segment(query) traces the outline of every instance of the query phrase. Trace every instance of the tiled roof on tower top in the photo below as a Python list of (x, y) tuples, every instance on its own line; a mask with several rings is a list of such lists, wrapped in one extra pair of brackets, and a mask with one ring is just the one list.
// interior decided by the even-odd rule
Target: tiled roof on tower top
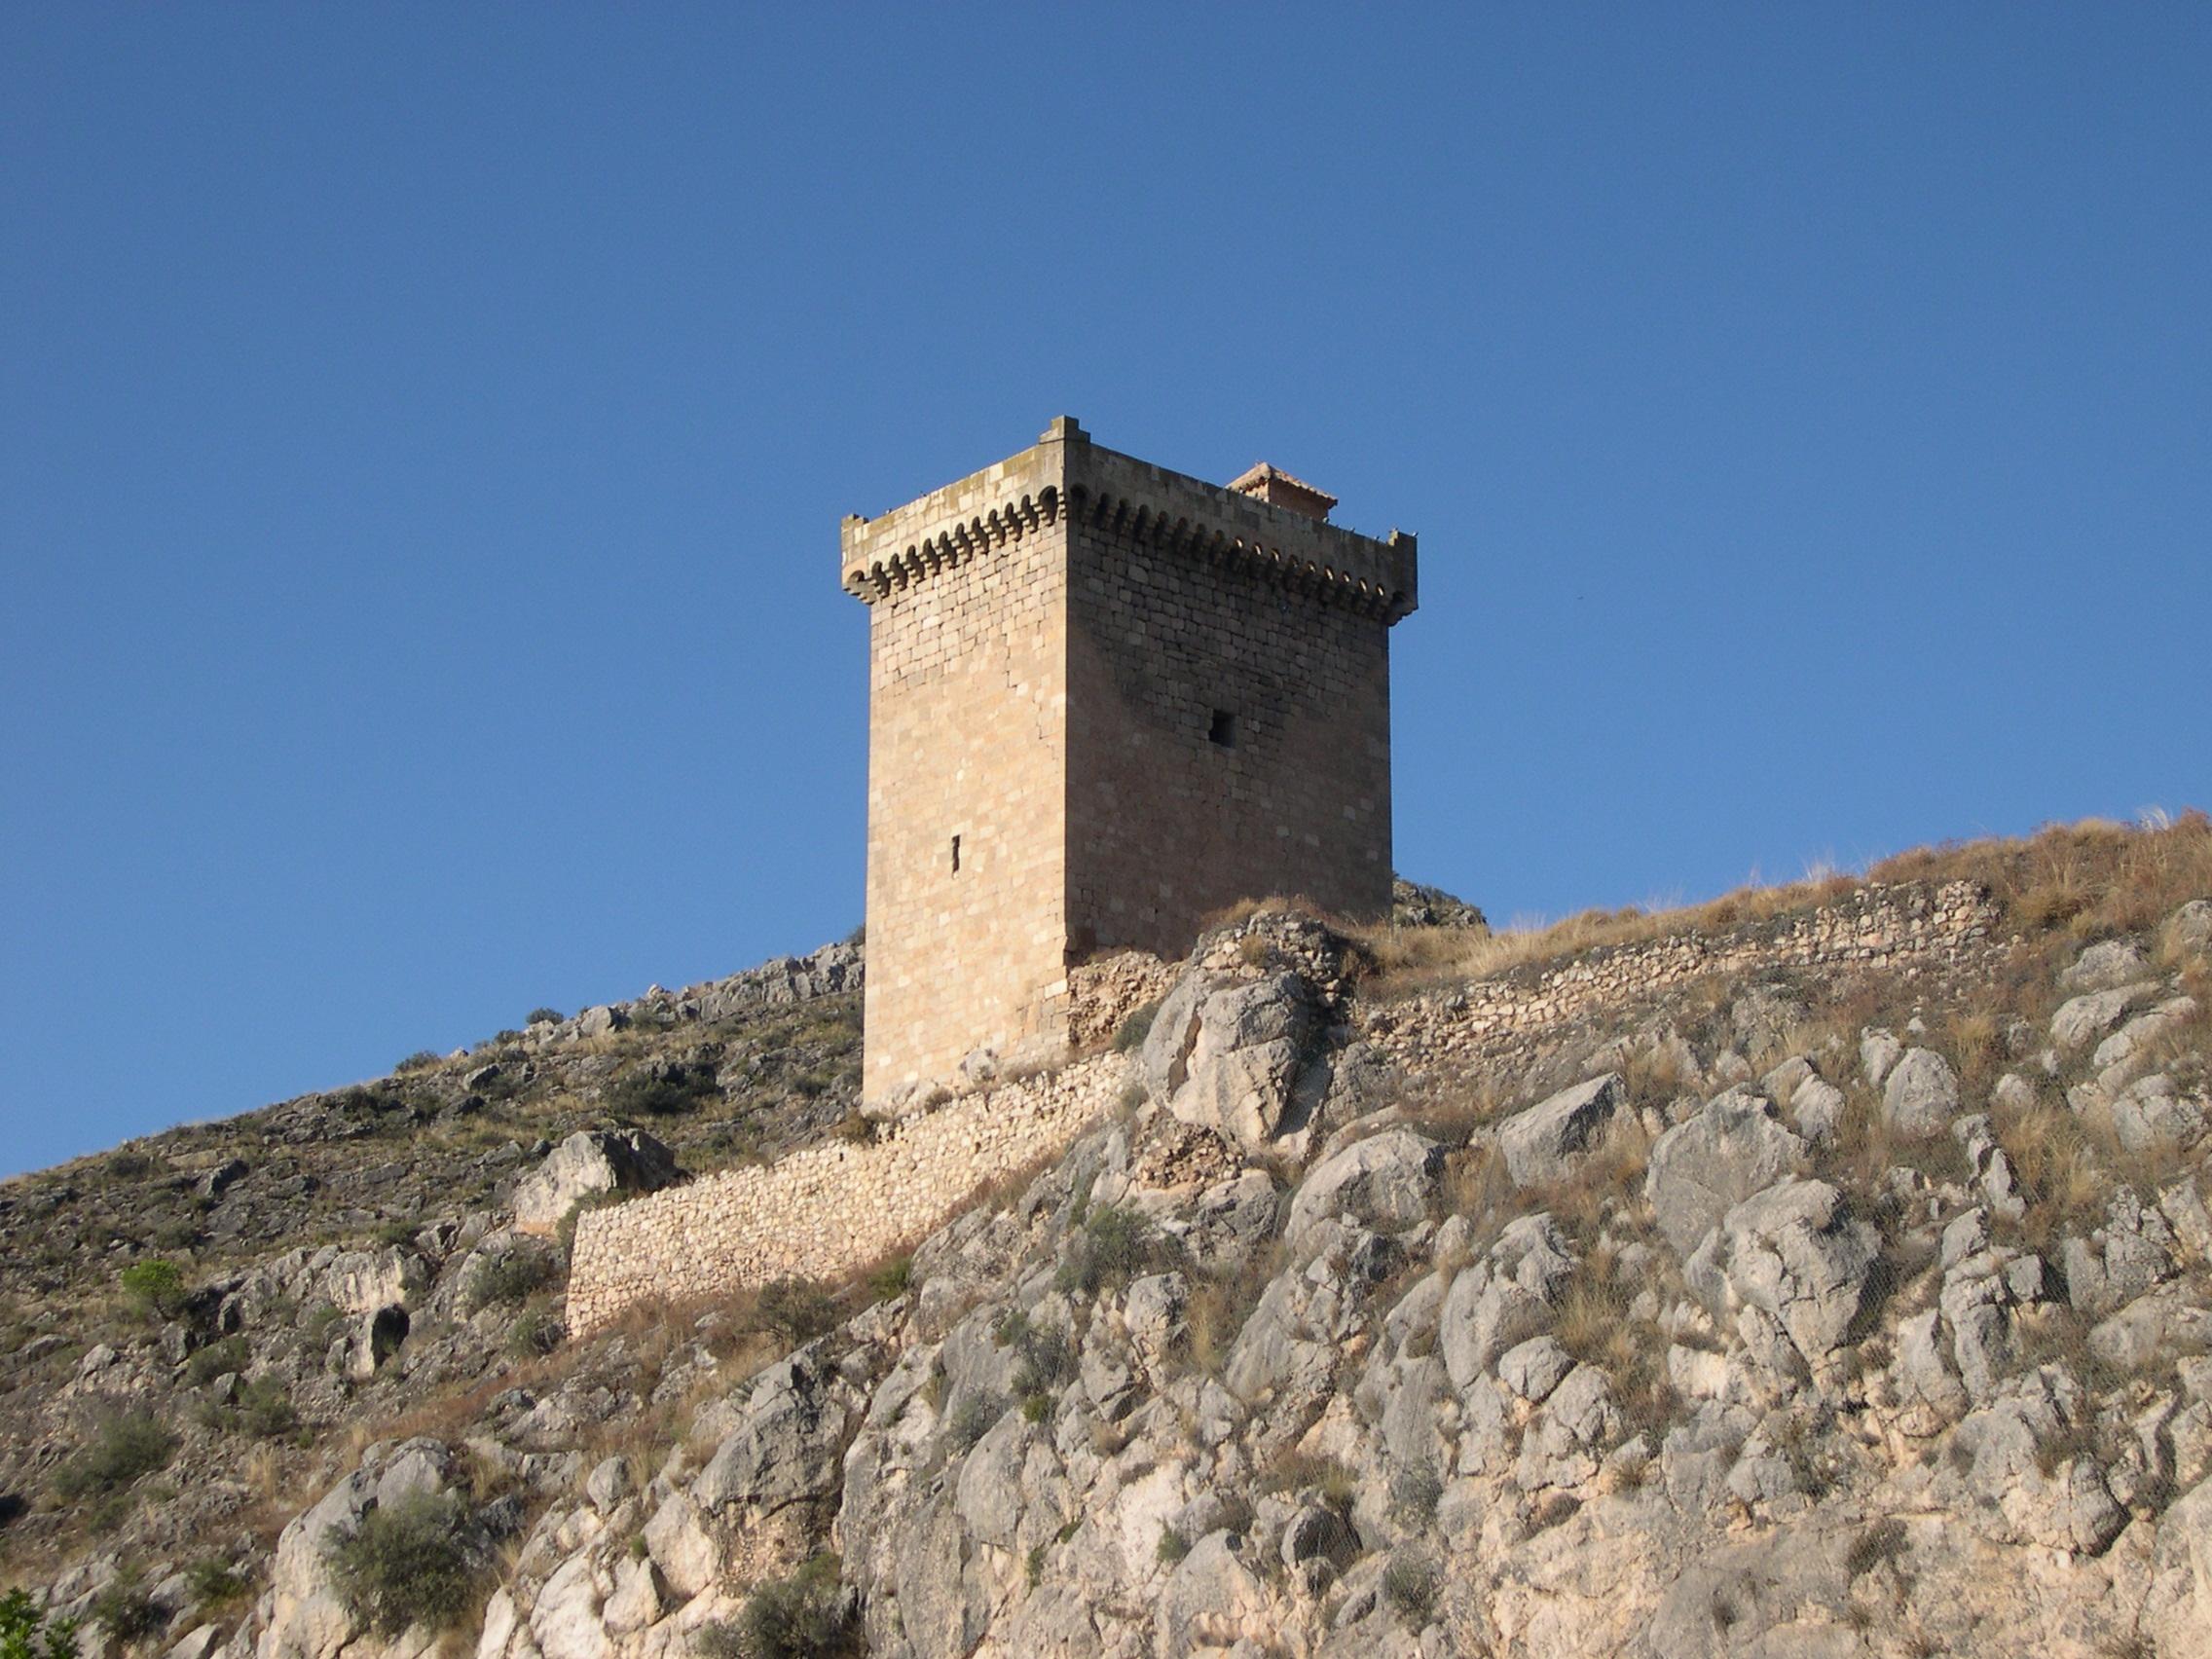
[(1318, 521), (1326, 521), (1330, 511), (1338, 502), (1338, 498), (1266, 462), (1259, 462), (1231, 482), (1226, 488), (1254, 497), (1272, 505), (1283, 507)]

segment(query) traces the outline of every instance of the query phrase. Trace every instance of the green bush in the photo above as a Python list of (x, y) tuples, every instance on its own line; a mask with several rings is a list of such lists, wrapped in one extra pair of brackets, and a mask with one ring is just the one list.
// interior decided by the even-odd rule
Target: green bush
[(659, 1069), (631, 1072), (607, 1091), (606, 1102), (608, 1111), (618, 1116), (671, 1117), (685, 1114), (720, 1093), (713, 1067), (704, 1065), (672, 1065)]
[(240, 1431), (256, 1439), (273, 1440), (290, 1437), (299, 1426), (297, 1412), (284, 1385), (273, 1377), (243, 1383), (237, 1406), (236, 1422)]
[(1381, 1586), (1383, 1599), (1412, 1624), (1423, 1624), (1433, 1605), (1437, 1590), (1435, 1567), (1425, 1557), (1413, 1552), (1401, 1551), (1393, 1556), (1385, 1566)]
[(836, 1323), (836, 1309), (830, 1297), (819, 1286), (807, 1280), (780, 1279), (763, 1286), (756, 1299), (754, 1319), (757, 1327), (798, 1346), (830, 1330)]
[(98, 1422), (90, 1441), (59, 1468), (54, 1481), (60, 1495), (71, 1501), (97, 1494), (120, 1492), (144, 1475), (166, 1467), (175, 1450), (175, 1439), (150, 1416), (140, 1413), (110, 1416)]
[(0, 1597), (0, 1659), (77, 1659), (79, 1649), (75, 1620), (47, 1618), (39, 1612), (26, 1590), (15, 1589)]
[(122, 1270), (118, 1282), (134, 1309), (146, 1317), (171, 1318), (183, 1309), (186, 1299), (182, 1270), (173, 1262), (156, 1257), (132, 1263)]
[(1162, 1564), (1171, 1566), (1180, 1562), (1189, 1555), (1192, 1546), (1182, 1533), (1171, 1527), (1163, 1524), (1156, 1547), (1156, 1559)]
[(1004, 1414), (1004, 1401), (983, 1396), (971, 1396), (954, 1415), (946, 1428), (947, 1439), (956, 1452), (965, 1453), (978, 1443)]
[(1155, 1001), (1132, 1012), (1124, 1021), (1115, 1036), (1113, 1046), (1117, 1052), (1129, 1053), (1142, 1047), (1157, 1016), (1161, 1004)]
[(223, 1375), (242, 1371), (251, 1353), (243, 1336), (232, 1336), (195, 1351), (185, 1363), (185, 1378), (191, 1386), (202, 1386)]
[(471, 1272), (465, 1288), (464, 1304), (470, 1313), (495, 1305), (519, 1305), (539, 1291), (548, 1288), (558, 1276), (558, 1266), (549, 1254), (530, 1248), (516, 1248), (480, 1261)]
[(903, 1255), (894, 1258), (873, 1271), (868, 1276), (868, 1288), (873, 1298), (879, 1301), (891, 1300), (904, 1293), (910, 1286), (912, 1265), (910, 1256)]
[(865, 1651), (849, 1606), (839, 1588), (840, 1558), (827, 1551), (809, 1559), (786, 1578), (764, 1582), (754, 1590), (738, 1622), (739, 1653), (746, 1659), (848, 1659)]
[(439, 1630), (454, 1625), (474, 1604), (480, 1565), (465, 1536), (461, 1503), (450, 1495), (421, 1492), (369, 1511), (354, 1533), (331, 1543), (329, 1557), (340, 1594), (353, 1616), (387, 1640), (417, 1625)]
[(526, 1026), (543, 1023), (559, 1023), (567, 1017), (559, 1011), (549, 1007), (541, 1006), (532, 1010), (526, 1019)]
[(420, 1050), (403, 1056), (394, 1067), (395, 1074), (418, 1072), (434, 1068), (441, 1063), (442, 1056), (433, 1051)]
[(193, 1563), (186, 1570), (186, 1581), (194, 1608), (203, 1612), (222, 1607), (243, 1597), (247, 1588), (245, 1580), (233, 1570), (229, 1563), (218, 1557), (207, 1557)]
[(552, 1352), (559, 1345), (565, 1334), (564, 1326), (548, 1307), (526, 1308), (510, 1325), (507, 1338), (507, 1351), (518, 1359), (541, 1357)]
[(161, 1628), (166, 1620), (163, 1610), (146, 1591), (136, 1570), (121, 1572), (96, 1595), (90, 1607), (90, 1618), (119, 1643), (133, 1643)]
[(1059, 1290), (1095, 1296), (1103, 1290), (1121, 1287), (1136, 1276), (1172, 1268), (1181, 1261), (1181, 1249), (1139, 1211), (1122, 1206), (1108, 1206), (1089, 1211), (1055, 1278)]
[(328, 1346), (334, 1329), (345, 1317), (343, 1311), (331, 1302), (324, 1301), (313, 1304), (301, 1323), (302, 1333), (310, 1346), (320, 1349)]

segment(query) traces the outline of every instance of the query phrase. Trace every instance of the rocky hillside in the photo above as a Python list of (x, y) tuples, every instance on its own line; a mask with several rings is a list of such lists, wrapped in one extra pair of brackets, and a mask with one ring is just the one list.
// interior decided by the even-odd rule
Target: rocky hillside
[[(2212, 826), (2195, 817), (2161, 830), (2088, 827), (1896, 860), (1881, 883), (1971, 883), (1992, 925), (1943, 966), (1733, 967), (1850, 884), (1743, 895), (1693, 913), (1581, 917), (1541, 940), (1410, 926), (1361, 936), (1267, 908), (1221, 928), (1118, 1038), (1122, 1106), (1046, 1165), (983, 1193), (928, 1239), (839, 1285), (774, 1283), (706, 1304), (646, 1308), (583, 1341), (562, 1332), (563, 1220), (583, 1204), (838, 1132), (850, 1118), (856, 954), (781, 966), (729, 1002), (697, 993), (542, 1028), (364, 1088), (164, 1137), (0, 1189), (8, 1368), (0, 1380), (0, 1573), (92, 1648), (191, 1659), (399, 1659), (473, 1646), (481, 1659), (736, 1659), (749, 1654), (2212, 1654), (2212, 1221), (2205, 1204), (2212, 1051)], [(1729, 970), (1581, 1000), (1541, 1027), (1475, 1026), (1468, 1013), (1607, 958), (1625, 943), (1679, 938)]]

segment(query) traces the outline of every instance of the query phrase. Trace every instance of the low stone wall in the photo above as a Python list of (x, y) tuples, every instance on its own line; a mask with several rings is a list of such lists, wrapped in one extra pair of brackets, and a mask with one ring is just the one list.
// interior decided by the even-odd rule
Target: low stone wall
[(1107, 1053), (1053, 1073), (964, 1097), (937, 1111), (883, 1126), (881, 1140), (867, 1144), (830, 1143), (798, 1151), (771, 1165), (738, 1168), (578, 1217), (566, 1313), (571, 1334), (588, 1334), (643, 1301), (693, 1301), (782, 1278), (831, 1280), (914, 1242), (942, 1223), (976, 1187), (1063, 1148), (1086, 1124), (1117, 1107), (1130, 1067), (1124, 1057)]
[[(575, 1334), (597, 1330), (642, 1301), (693, 1301), (787, 1277), (831, 1280), (919, 1239), (941, 1224), (977, 1186), (1064, 1148), (1085, 1125), (1118, 1107), (1130, 1075), (1131, 1061), (1109, 1051), (1056, 1072), (964, 1096), (940, 1108), (883, 1125), (879, 1142), (810, 1147), (770, 1165), (732, 1170), (578, 1218), (567, 1313)], [(1827, 966), (1842, 970), (1883, 970), (1960, 961), (1994, 947), (1995, 913), (1972, 885), (1863, 887), (1833, 904), (1716, 935), (1676, 934), (1645, 942), (1593, 949), (1556, 967), (1530, 967), (1357, 1014), (1364, 1035), (1410, 1072), (1447, 1056), (1490, 1049), (1600, 1009), (1647, 997), (1706, 976)], [(1169, 968), (1133, 954), (1091, 969), (1087, 998), (1100, 1011), (1088, 1035), (1103, 1042), (1130, 1010), (1156, 998), (1172, 977)]]
[(1113, 1042), (1131, 1014), (1165, 997), (1181, 967), (1141, 951), (1124, 951), (1107, 956), (1069, 970), (1068, 1041), (1071, 1051), (1079, 1054), (1093, 1051)]
[(1972, 884), (1864, 886), (1832, 904), (1718, 935), (1682, 933), (1644, 942), (1595, 948), (1556, 968), (1521, 970), (1361, 1012), (1363, 1034), (1402, 1063), (1414, 1067), (1448, 1054), (1481, 1051), (1519, 1036), (1558, 1025), (1595, 1010), (1644, 998), (1709, 976), (1749, 974), (1787, 968), (1831, 967), (1844, 971), (1891, 970), (1935, 963), (1955, 964), (1992, 946), (1997, 913)]

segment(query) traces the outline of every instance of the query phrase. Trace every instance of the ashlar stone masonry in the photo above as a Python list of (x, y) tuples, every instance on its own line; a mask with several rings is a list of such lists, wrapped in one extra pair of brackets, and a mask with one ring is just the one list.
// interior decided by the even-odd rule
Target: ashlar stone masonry
[(1208, 914), (1244, 899), (1283, 893), (1348, 916), (1382, 914), (1391, 896), (1388, 629), (1416, 608), (1415, 537), (1370, 538), (1325, 522), (1334, 498), (1267, 465), (1222, 488), (1104, 449), (1063, 417), (1031, 449), (874, 519), (847, 518), (841, 534), (842, 584), (871, 608), (865, 1096), (881, 1102), (921, 1082), (947, 1079), (971, 1049), (1045, 1058), (1066, 1048), (1070, 968), (1116, 949), (1183, 955)]

